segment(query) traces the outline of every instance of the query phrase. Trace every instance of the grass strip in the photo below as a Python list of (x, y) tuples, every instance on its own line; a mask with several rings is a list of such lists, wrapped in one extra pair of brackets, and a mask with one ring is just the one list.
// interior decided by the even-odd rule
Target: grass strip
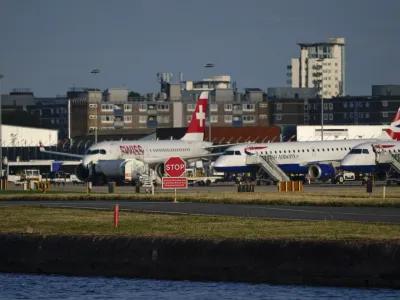
[[(273, 205), (312, 206), (316, 206), (373, 207), (400, 207), (400, 196), (394, 191), (387, 193), (384, 199), (380, 193), (375, 193), (371, 195), (357, 191), (339, 191), (327, 191), (325, 192), (282, 193), (272, 192), (268, 192), (262, 193), (258, 192), (252, 193), (209, 193), (203, 192), (191, 193), (187, 192), (178, 194), (177, 199), (180, 202), (213, 203), (238, 204)], [(154, 195), (144, 193), (138, 194), (114, 194), (94, 193), (90, 194), (78, 193), (54, 193), (22, 192), (15, 193), (7, 190), (7, 193), (0, 193), (0, 201), (4, 200), (43, 201), (47, 200), (56, 201), (112, 200), (125, 201), (173, 201), (175, 196), (171, 193), (157, 193)]]
[(331, 221), (277, 221), (262, 219), (234, 217), (216, 217), (181, 215), (165, 215), (120, 211), (119, 228), (113, 228), (113, 211), (107, 211), (55, 208), (5, 207), (0, 207), (0, 233), (28, 233), (50, 235), (138, 236), (165, 237), (186, 237), (224, 239), (228, 238), (263, 239), (289, 239), (302, 240), (306, 239), (327, 240), (398, 240), (400, 235), (400, 225), (376, 224), (369, 224), (353, 222)]

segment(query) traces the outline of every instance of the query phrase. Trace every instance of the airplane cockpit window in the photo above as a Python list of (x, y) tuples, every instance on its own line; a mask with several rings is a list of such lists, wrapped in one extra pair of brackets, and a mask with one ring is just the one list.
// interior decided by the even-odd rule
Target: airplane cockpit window
[(91, 149), (90, 151), (89, 149), (85, 151), (84, 155), (90, 155), (91, 153)]
[(105, 155), (106, 153), (107, 152), (103, 149), (101, 149), (100, 152), (100, 154)]
[(223, 155), (234, 155), (234, 151), (228, 150), (224, 152)]
[(94, 150), (92, 150), (90, 154), (90, 155), (99, 154), (100, 150), (98, 149)]
[(241, 152), (239, 151), (235, 151), (235, 155), (241, 155)]
[[(365, 154), (369, 154), (369, 150), (367, 149), (362, 149), (362, 153)], [(354, 150), (354, 149), (353, 148), (353, 150)]]
[(362, 150), (364, 149), (352, 149), (350, 152), (350, 154), (362, 154)]

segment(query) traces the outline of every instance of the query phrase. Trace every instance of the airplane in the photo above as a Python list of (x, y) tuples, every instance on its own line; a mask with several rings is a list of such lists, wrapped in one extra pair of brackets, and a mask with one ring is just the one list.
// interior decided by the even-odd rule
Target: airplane
[(395, 154), (400, 156), (400, 142), (396, 141), (391, 142), (369, 143), (363, 143), (358, 145), (351, 150), (342, 160), (340, 165), (343, 170), (352, 172), (373, 173), (386, 173), (390, 171), (391, 167), (391, 163), (387, 162), (377, 164), (376, 160), (379, 155), (388, 154)]
[(365, 142), (378, 143), (384, 141), (393, 142), (393, 140), (400, 140), (400, 108), (393, 120), (390, 127), (378, 137), (374, 139), (362, 139), (323, 141), (286, 142), (266, 143), (258, 143), (243, 145), (237, 145), (227, 148), (223, 154), (217, 158), (213, 167), (218, 172), (241, 173), (249, 173), (256, 174), (260, 169), (260, 165), (246, 165), (246, 156), (258, 155), (274, 159), (275, 163), (281, 170), (287, 174), (296, 174), (309, 175), (310, 179), (318, 179), (324, 181), (331, 180), (332, 183), (344, 183), (344, 176), (337, 170), (340, 168), (340, 162), (353, 147)]
[[(153, 170), (161, 178), (164, 173), (164, 162), (170, 157), (178, 156), (189, 163), (219, 155), (222, 153), (211, 153), (212, 149), (221, 145), (215, 146), (210, 142), (204, 141), (204, 135), (206, 115), (208, 103), (208, 92), (202, 92), (199, 98), (186, 134), (179, 140), (135, 141), (121, 141), (101, 142), (93, 145), (87, 149), (84, 155), (50, 151), (46, 150), (40, 142), (40, 151), (46, 153), (73, 157), (81, 159), (81, 164), (79, 164), (76, 170), (76, 175), (78, 179), (85, 182), (98, 180), (98, 184), (102, 184), (107, 177), (116, 179), (125, 177), (131, 182), (137, 181), (140, 176)], [(233, 144), (226, 144), (227, 147)]]

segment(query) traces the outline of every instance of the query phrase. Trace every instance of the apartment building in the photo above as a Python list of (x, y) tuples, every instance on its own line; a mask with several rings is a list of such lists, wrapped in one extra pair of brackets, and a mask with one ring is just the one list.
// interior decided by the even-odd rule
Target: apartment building
[(300, 58), (291, 58), (291, 65), (287, 66), (288, 83), (294, 88), (318, 88), (321, 97), (330, 98), (345, 95), (345, 38), (329, 38), (327, 42), (309, 43), (297, 43), (300, 47)]

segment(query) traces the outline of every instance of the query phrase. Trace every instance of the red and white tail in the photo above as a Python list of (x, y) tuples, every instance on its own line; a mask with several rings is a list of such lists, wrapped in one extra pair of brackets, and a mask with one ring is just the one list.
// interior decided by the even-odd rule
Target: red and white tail
[(182, 138), (181, 140), (190, 141), (203, 141), (204, 139), (206, 116), (208, 104), (208, 92), (202, 92), (199, 98), (189, 126), (186, 134)]
[(400, 140), (400, 108), (399, 108), (391, 124), (390, 128), (386, 130), (386, 132), (390, 137), (391, 139), (396, 140)]

